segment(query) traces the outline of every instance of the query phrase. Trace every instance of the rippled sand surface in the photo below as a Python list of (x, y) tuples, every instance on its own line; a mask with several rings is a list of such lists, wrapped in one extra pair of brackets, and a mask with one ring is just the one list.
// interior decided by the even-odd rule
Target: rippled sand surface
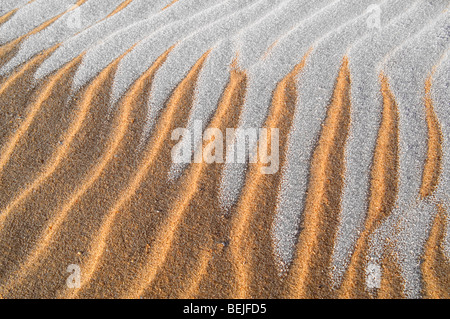
[[(3, 0), (0, 4), (0, 298), (450, 298), (450, 52), (450, 16), (448, 0), (174, 0)], [(207, 150), (211, 141), (200, 137), (213, 128), (225, 133), (227, 129), (278, 128), (279, 167), (274, 174), (263, 173), (268, 164), (261, 159), (244, 163), (194, 161), (180, 164), (172, 159), (176, 144)], [(195, 133), (176, 140), (172, 134), (181, 127)], [(253, 150), (264, 144), (250, 141), (247, 146)]]

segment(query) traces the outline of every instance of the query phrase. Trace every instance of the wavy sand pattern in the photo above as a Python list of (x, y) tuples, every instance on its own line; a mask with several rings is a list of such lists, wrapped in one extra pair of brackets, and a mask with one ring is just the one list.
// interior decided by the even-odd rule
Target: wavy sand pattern
[[(0, 2), (0, 298), (450, 298), (450, 16), (448, 0), (303, 0), (37, 0), (33, 1), (7, 0)], [(236, 164), (227, 160), (210, 163), (198, 157), (199, 152), (211, 156), (223, 155), (237, 146), (237, 136), (226, 136), (229, 146), (219, 153), (214, 132), (236, 129), (266, 129), (270, 134), (248, 142), (250, 150), (278, 150), (278, 170), (266, 175), (267, 157)], [(80, 266), (80, 286), (68, 286), (68, 265)], [(172, 160), (175, 145), (199, 161), (179, 163)], [(190, 130), (177, 141), (172, 137), (177, 127)]]

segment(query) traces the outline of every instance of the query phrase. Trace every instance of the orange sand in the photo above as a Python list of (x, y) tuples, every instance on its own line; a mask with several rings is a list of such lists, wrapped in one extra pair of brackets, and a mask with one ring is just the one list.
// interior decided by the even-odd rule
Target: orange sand
[[(370, 235), (393, 212), (398, 186), (398, 109), (386, 76), (380, 76), (383, 101), (382, 117), (373, 159), (370, 194), (365, 226), (357, 242), (342, 284), (336, 289), (331, 281), (330, 268), (340, 211), (345, 169), (344, 153), (350, 125), (351, 105), (350, 101), (351, 77), (348, 58), (344, 58), (311, 161), (308, 189), (298, 243), (292, 265), (281, 275), (273, 247), (272, 229), (290, 132), (298, 96), (296, 82), (307, 60), (307, 56), (276, 86), (264, 127), (280, 129), (280, 170), (274, 175), (261, 175), (262, 163), (250, 164), (239, 200), (227, 213), (221, 211), (219, 201), (220, 179), (224, 164), (190, 164), (178, 180), (168, 180), (171, 150), (175, 143), (169, 139), (173, 128), (185, 127), (193, 102), (198, 76), (210, 51), (202, 56), (172, 93), (159, 117), (145, 153), (136, 153), (145, 120), (145, 111), (154, 75), (164, 63), (172, 48), (163, 54), (128, 90), (111, 114), (109, 100), (115, 70), (123, 55), (117, 59), (78, 92), (70, 94), (71, 82), (82, 55), (41, 81), (32, 81), (34, 71), (58, 45), (33, 58), (6, 77), (0, 79), (1, 130), (0, 135), (0, 296), (7, 298), (35, 297), (174, 298), (403, 298), (403, 281), (394, 249), (388, 244), (383, 256), (381, 289), (374, 293), (365, 289), (365, 274)], [(438, 209), (423, 256), (423, 295), (428, 298), (449, 298), (449, 265), (442, 248), (446, 225), (446, 209), (439, 203)], [(424, 104), (428, 127), (428, 152), (419, 196), (430, 201), (439, 181), (442, 153), (442, 134), (430, 94), (432, 82), (431, 76), (425, 85)], [(235, 63), (231, 66), (229, 82), (207, 127), (223, 130), (237, 127), (247, 89), (248, 74)], [(23, 40), (54, 22), (59, 16), (46, 22), (29, 33), (0, 47), (0, 66), (12, 58)], [(82, 267), (81, 289), (67, 289), (65, 266), (74, 263)], [(14, 11), (0, 17), (0, 25), (14, 15)], [(126, 0), (112, 14), (117, 13), (129, 4)], [(205, 141), (202, 147), (206, 149), (211, 141)]]

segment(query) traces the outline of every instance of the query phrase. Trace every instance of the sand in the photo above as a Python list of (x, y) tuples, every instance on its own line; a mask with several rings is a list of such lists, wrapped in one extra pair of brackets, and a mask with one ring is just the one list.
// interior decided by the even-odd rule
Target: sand
[[(448, 1), (360, 0), (310, 1), (288, 0), (185, 0), (45, 1), (2, 1), (0, 12), (0, 298), (450, 298), (450, 196), (449, 66), (450, 22)], [(263, 174), (261, 157), (254, 163), (174, 163), (172, 132), (178, 128), (188, 128), (192, 134), (183, 137), (180, 145), (209, 150), (212, 141), (192, 133), (199, 121), (203, 132), (215, 127), (225, 134), (227, 128), (279, 128), (279, 169), (273, 174)], [(71, 288), (67, 283), (69, 264), (81, 267), (80, 287)], [(371, 5), (381, 10), (379, 29), (368, 26)], [(248, 143), (252, 151), (264, 143)]]

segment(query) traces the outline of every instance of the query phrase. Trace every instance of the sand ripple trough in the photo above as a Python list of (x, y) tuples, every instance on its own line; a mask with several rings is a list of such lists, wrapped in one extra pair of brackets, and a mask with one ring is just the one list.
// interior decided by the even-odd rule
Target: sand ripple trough
[[(140, 298), (450, 298), (450, 16), (448, 0), (427, 1), (415, 0), (154, 0), (3, 0), (0, 7), (0, 298)], [(198, 161), (198, 153), (216, 157), (237, 147), (237, 135), (226, 136), (227, 129), (264, 129), (280, 130), (247, 142), (249, 153), (277, 148), (277, 171), (266, 175), (264, 157), (242, 163)], [(68, 265), (80, 266), (80, 287), (67, 286)], [(172, 151), (175, 146), (197, 161), (175, 162)], [(217, 130), (232, 144), (219, 151)], [(178, 127), (187, 129), (177, 143), (172, 134)]]

